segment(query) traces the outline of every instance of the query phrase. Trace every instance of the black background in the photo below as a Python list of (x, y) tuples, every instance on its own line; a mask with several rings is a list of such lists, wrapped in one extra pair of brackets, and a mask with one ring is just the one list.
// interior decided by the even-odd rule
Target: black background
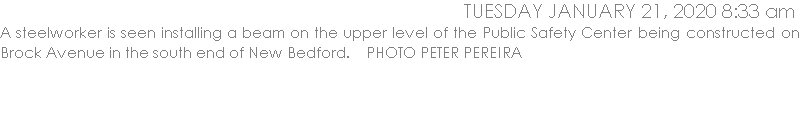
[[(719, 87), (726, 82), (743, 83), (773, 81), (754, 79), (759, 76), (770, 76), (767, 70), (788, 69), (781, 66), (794, 59), (796, 39), (689, 39), (684, 36), (677, 43), (667, 39), (589, 39), (577, 38), (573, 41), (561, 39), (368, 39), (364, 42), (341, 38), (333, 39), (223, 39), (218, 42), (207, 39), (0, 39), (2, 46), (23, 49), (35, 46), (43, 50), (51, 46), (61, 49), (99, 49), (133, 47), (137, 49), (176, 49), (183, 46), (192, 49), (210, 49), (248, 47), (257, 47), (285, 50), (282, 59), (2, 59), (4, 84), (10, 84), (8, 91), (18, 91), (20, 97), (38, 97), (27, 101), (45, 100), (56, 105), (79, 105), (96, 102), (110, 105), (97, 107), (75, 106), (88, 109), (106, 109), (113, 110), (125, 107), (125, 112), (144, 112), (165, 113), (162, 111), (194, 112), (202, 107), (248, 107), (244, 108), (226, 108), (238, 113), (246, 112), (263, 113), (273, 111), (304, 117), (303, 113), (318, 114), (324, 111), (338, 111), (329, 113), (351, 115), (345, 108), (386, 115), (377, 111), (391, 111), (398, 115), (423, 116), (409, 112), (426, 113), (441, 111), (449, 115), (465, 113), (460, 117), (496, 115), (498, 119), (515, 116), (530, 117), (509, 112), (542, 112), (569, 116), (562, 112), (604, 111), (587, 109), (581, 105), (605, 106), (596, 103), (623, 103), (632, 100), (657, 100), (661, 97), (644, 95), (672, 95), (675, 90), (698, 90), (681, 92), (682, 95), (705, 93), (731, 87)], [(483, 26), (528, 28), (532, 27), (566, 27), (577, 29), (588, 26), (597, 28), (622, 27), (630, 29), (637, 27), (661, 27), (665, 29), (680, 29), (682, 33), (690, 29), (706, 29), (764, 27), (775, 27), (779, 29), (797, 29), (796, 19), (724, 19), (719, 15), (714, 19), (618, 19), (549, 19), (553, 3), (545, 3), (539, 19), (466, 19), (463, 3), (427, 2), (267, 2), (224, 2), (142, 3), (132, 1), (113, 3), (98, 2), (78, 3), (53, 3), (21, 4), (5, 8), (3, 26), (13, 30), (20, 27), (62, 29), (81, 27), (99, 29), (152, 29), (201, 26), (207, 29), (311, 29), (318, 27), (341, 30), (346, 29), (390, 29), (394, 27), (406, 29), (420, 29), (424, 27), (464, 27), (480, 31)], [(479, 46), (518, 47), (522, 52), (523, 59), (363, 59), (369, 46), (401, 46), (405, 47), (438, 46)], [(302, 47), (347, 47), (351, 59), (285, 59), (287, 46)], [(671, 4), (661, 3), (661, 14), (673, 15), (677, 12)], [(771, 7), (797, 7), (791, 4), (759, 3), (761, 10)], [(172, 108), (136, 105), (136, 104), (176, 105)], [(64, 111), (45, 106), (39, 109), (49, 112)], [(469, 109), (491, 110), (496, 112), (473, 112)], [(262, 118), (252, 114), (238, 114), (243, 117)], [(641, 4), (637, 4), (636, 13), (643, 13)], [(534, 118), (562, 119), (549, 115)], [(328, 110), (321, 107), (341, 107)], [(368, 113), (357, 116), (373, 116)], [(359, 106), (353, 104), (372, 104)]]

